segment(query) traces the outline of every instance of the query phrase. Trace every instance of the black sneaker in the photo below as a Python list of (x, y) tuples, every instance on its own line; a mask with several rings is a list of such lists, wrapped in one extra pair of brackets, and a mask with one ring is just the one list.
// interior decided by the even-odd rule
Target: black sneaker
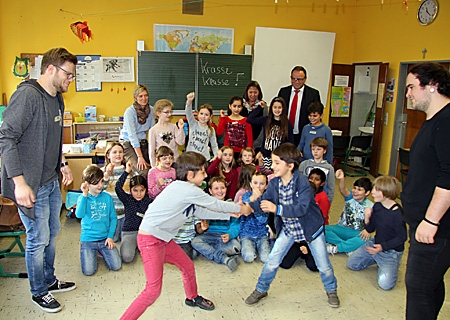
[(37, 305), (44, 311), (46, 312), (53, 313), (59, 312), (62, 308), (60, 304), (58, 303), (50, 292), (47, 292), (49, 293), (39, 296), (32, 296), (32, 301)]
[(61, 281), (57, 279), (53, 284), (48, 287), (48, 291), (52, 293), (59, 292), (65, 292), (70, 291), (76, 288), (76, 284), (73, 282), (67, 282)]

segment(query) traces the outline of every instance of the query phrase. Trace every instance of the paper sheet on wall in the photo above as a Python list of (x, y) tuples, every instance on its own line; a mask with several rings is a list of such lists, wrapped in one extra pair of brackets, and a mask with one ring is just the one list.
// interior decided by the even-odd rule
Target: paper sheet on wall
[(77, 55), (78, 63), (76, 67), (76, 91), (102, 91), (101, 74), (102, 67), (101, 62), (101, 55)]

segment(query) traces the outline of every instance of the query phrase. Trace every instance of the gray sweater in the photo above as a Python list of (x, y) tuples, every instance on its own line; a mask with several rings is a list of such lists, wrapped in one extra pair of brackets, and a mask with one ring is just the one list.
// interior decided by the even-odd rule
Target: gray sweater
[(314, 159), (309, 159), (301, 162), (299, 168), (299, 173), (308, 177), (312, 169), (317, 168), (321, 169), (325, 173), (326, 177), (326, 183), (324, 188), (331, 204), (334, 198), (335, 182), (335, 176), (334, 167), (325, 160), (324, 160), (319, 163), (315, 162)]
[(141, 223), (140, 229), (168, 243), (177, 233), (179, 229), (190, 216), (195, 216), (201, 219), (206, 219), (229, 220), (231, 212), (240, 212), (240, 206), (232, 202), (222, 201), (205, 193), (202, 189), (189, 182), (177, 180), (166, 187), (149, 206)]
[[(11, 96), (10, 103), (3, 113), (3, 123), (0, 129), (0, 152), (2, 159), (2, 171), (1, 175), (2, 195), (16, 202), (14, 193), (15, 185), (11, 178), (22, 175), (35, 194), (37, 194), (43, 172), (44, 164), (44, 156), (47, 137), (48, 125), (47, 109), (45, 103), (45, 95), (48, 94), (35, 80), (29, 80), (21, 83), (15, 93)], [(27, 208), (19, 205), (21, 211), (27, 216), (34, 220), (34, 208)], [(60, 103), (61, 116), (64, 112), (64, 105), (62, 96), (59, 92), (57, 96)], [(62, 136), (63, 128), (61, 125), (61, 134), (60, 138), (62, 144)], [(61, 158), (61, 152), (56, 157)]]
[(211, 158), (209, 150), (209, 143), (211, 144), (211, 148), (215, 158), (217, 155), (218, 147), (216, 135), (214, 128), (209, 129), (209, 127), (202, 127), (195, 118), (192, 112), (192, 105), (186, 105), (185, 108), (186, 115), (189, 127), (189, 139), (186, 151), (193, 151), (202, 154), (208, 160)]

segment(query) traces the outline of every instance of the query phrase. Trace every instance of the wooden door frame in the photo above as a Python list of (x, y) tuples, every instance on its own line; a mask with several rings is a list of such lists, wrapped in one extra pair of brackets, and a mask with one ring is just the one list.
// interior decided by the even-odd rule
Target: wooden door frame
[(416, 64), (423, 62), (441, 62), (450, 63), (450, 60), (443, 60), (425, 61), (420, 61), (400, 62), (399, 75), (397, 84), (398, 88), (396, 98), (396, 106), (394, 120), (394, 126), (392, 144), (390, 155), (389, 169), (388, 174), (392, 176), (396, 176), (398, 161), (398, 148), (404, 146), (405, 134), (406, 119), (404, 119), (403, 108), (406, 97), (406, 79), (408, 72), (408, 66)]

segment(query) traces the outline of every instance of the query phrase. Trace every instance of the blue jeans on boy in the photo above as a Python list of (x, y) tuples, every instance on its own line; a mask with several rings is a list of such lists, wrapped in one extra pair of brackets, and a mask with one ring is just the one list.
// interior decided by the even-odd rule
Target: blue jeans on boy
[(347, 267), (352, 270), (358, 271), (364, 269), (369, 266), (374, 264), (378, 264), (378, 284), (382, 290), (390, 290), (395, 287), (398, 277), (398, 271), (403, 252), (399, 252), (395, 250), (389, 250), (380, 252), (377, 254), (371, 254), (366, 251), (366, 246), (373, 247), (373, 241), (368, 241), (367, 244), (359, 248), (351, 255), (347, 261)]
[(263, 236), (258, 236), (254, 237), (250, 236), (241, 236), (241, 253), (242, 259), (246, 262), (251, 263), (256, 259), (257, 255), (257, 251), (258, 251), (261, 262), (265, 263), (271, 250), (267, 234)]
[(86, 242), (81, 242), (81, 249), (80, 254), (82, 273), (88, 276), (93, 275), (97, 270), (97, 251), (102, 255), (105, 262), (110, 270), (115, 271), (119, 270), (121, 268), (122, 264), (121, 258), (118, 251), (116, 247), (110, 250), (105, 243), (106, 239), (98, 241)]
[(35, 220), (26, 216), (19, 210), (20, 217), (25, 227), (27, 236), (26, 239), (25, 258), (31, 293), (35, 296), (39, 296), (48, 293), (48, 286), (55, 282), (56, 278), (54, 274), (54, 266), (56, 242), (55, 238), (60, 233), (60, 215), (62, 204), (62, 199), (58, 180), (55, 180), (44, 186), (39, 187), (34, 205), (35, 211)]
[[(268, 291), (271, 283), (275, 277), (280, 264), (294, 242), (294, 238), (285, 234), (283, 229), (278, 236), (265, 264), (264, 265), (260, 275), (256, 286), (256, 290), (263, 293)], [(308, 244), (317, 266), (326, 292), (337, 290), (337, 279), (335, 278), (333, 268), (330, 262), (326, 248), (324, 233), (323, 232)]]
[(221, 238), (221, 233), (208, 232), (203, 234), (195, 236), (191, 243), (192, 247), (207, 258), (208, 260), (212, 260), (219, 264), (224, 264), (228, 256), (236, 255), (240, 253), (241, 245), (237, 239), (232, 239), (226, 243), (223, 242)]

